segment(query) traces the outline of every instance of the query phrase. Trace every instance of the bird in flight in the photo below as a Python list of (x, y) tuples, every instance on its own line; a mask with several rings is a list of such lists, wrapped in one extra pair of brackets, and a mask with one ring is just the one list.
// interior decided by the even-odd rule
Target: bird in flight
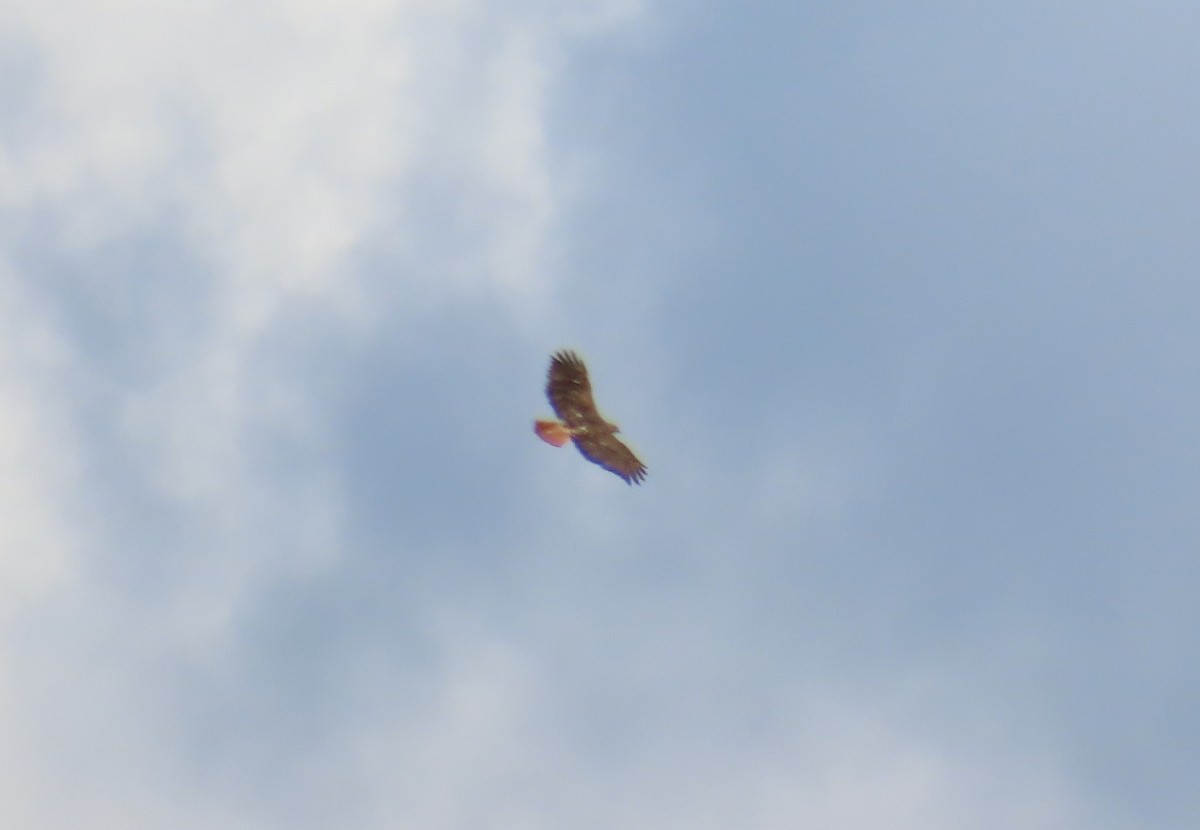
[(581, 359), (572, 351), (560, 351), (552, 356), (547, 378), (546, 394), (554, 411), (560, 420), (535, 420), (535, 432), (543, 440), (559, 448), (570, 439), (588, 460), (616, 474), (629, 484), (640, 483), (646, 476), (646, 468), (630, 449), (616, 437), (618, 426), (605, 420), (599, 413), (595, 405), (586, 367)]

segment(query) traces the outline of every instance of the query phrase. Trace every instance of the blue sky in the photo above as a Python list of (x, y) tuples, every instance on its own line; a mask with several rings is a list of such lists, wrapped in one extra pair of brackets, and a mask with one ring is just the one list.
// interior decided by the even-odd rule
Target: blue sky
[[(1199, 812), (1200, 565), (1199, 202), (1200, 13), (1181, 3), (799, 4), (471, 2), (81, 3), (0, 7), (0, 797), (0, 825), (27, 828), (835, 828), (1187, 828)], [(587, 357), (599, 400), (650, 467), (636, 488), (533, 436), (548, 354), (565, 346)]]

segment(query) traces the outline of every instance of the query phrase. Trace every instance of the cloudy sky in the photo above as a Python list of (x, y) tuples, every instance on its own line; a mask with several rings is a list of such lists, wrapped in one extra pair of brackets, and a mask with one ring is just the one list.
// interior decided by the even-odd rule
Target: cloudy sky
[[(838, 3), (744, 4), (663, 0), (117, 0), (5, 0), (0, 22), (0, 825), (31, 830), (381, 828), (540, 830), (1190, 828), (1200, 809), (1200, 278), (1200, 12), (1181, 2)], [(637, 488), (533, 436), (548, 353), (564, 346), (587, 357), (600, 401), (650, 466)]]

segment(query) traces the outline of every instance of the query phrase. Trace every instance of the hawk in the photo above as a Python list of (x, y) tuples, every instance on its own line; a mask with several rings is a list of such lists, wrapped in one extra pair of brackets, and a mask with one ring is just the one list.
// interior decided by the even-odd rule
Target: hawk
[(543, 440), (559, 448), (570, 439), (588, 460), (616, 474), (629, 484), (640, 483), (646, 476), (646, 468), (626, 445), (617, 438), (618, 426), (604, 420), (596, 409), (586, 368), (583, 362), (573, 351), (560, 351), (552, 356), (547, 378), (546, 394), (554, 411), (560, 420), (535, 420), (535, 433)]

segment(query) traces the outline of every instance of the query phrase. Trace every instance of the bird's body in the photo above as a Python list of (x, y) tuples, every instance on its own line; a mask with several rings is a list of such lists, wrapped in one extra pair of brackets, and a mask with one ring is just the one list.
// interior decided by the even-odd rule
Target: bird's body
[(642, 482), (646, 475), (646, 468), (626, 445), (615, 437), (619, 427), (601, 417), (595, 406), (586, 367), (574, 352), (561, 351), (552, 356), (547, 378), (546, 395), (560, 421), (535, 420), (535, 431), (545, 442), (561, 447), (571, 439), (585, 458), (614, 473), (630, 484)]

